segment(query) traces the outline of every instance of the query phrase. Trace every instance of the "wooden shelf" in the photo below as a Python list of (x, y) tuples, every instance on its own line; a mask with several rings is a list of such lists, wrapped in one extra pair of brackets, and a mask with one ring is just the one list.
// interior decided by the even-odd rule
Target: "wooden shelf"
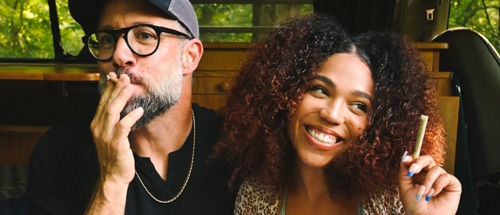
[(21, 64), (17, 63), (2, 63), (0, 66), (0, 80), (18, 80), (61, 81), (95, 81), (99, 80), (99, 74), (97, 69), (97, 65), (87, 64), (29, 64), (25, 63)]

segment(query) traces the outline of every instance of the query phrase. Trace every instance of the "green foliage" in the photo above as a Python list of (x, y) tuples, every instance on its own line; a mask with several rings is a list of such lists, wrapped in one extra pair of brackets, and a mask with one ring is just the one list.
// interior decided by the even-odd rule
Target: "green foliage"
[[(195, 4), (194, 6), (199, 22), (200, 26), (214, 27), (218, 26), (246, 27), (252, 26), (252, 4)], [(205, 42), (250, 42), (252, 38), (252, 33), (206, 33), (201, 35), (200, 34), (200, 39)]]
[(450, 14), (448, 26), (449, 28), (456, 27), (466, 27), (479, 32), (484, 35), (497, 50), (500, 51), (500, 22), (499, 18), (500, 10), (500, 0), (452, 0), (450, 7)]
[(54, 56), (52, 45), (48, 7), (46, 2), (38, 0), (3, 0), (0, 5), (0, 25), (3, 26), (0, 30), (0, 57), (3, 58), (53, 58)]
[(58, 12), (59, 21), (59, 25), (61, 37), (62, 46), (67, 54), (74, 56), (78, 55), (84, 44), (81, 38), (85, 35), (81, 27), (73, 18), (70, 14), (67, 2), (67, 0), (56, 0)]
[[(0, 0), (0, 26), (4, 26), (0, 30), (0, 58), (15, 58), (38, 59), (51, 59), (55, 58), (52, 37), (51, 25), (48, 5), (47, 0)], [(75, 55), (79, 52), (83, 44), (79, 38), (83, 36), (83, 32), (80, 27), (73, 19), (70, 15), (67, 4), (67, 0), (56, 0), (58, 7), (59, 23), (62, 45), (67, 53)]]
[[(53, 45), (49, 14), (48, 0), (0, 0), (0, 48), (0, 58), (55, 59)], [(196, 4), (194, 5), (201, 27), (229, 27), (273, 26), (278, 20), (282, 20), (284, 16), (290, 16), (292, 9), (284, 14), (279, 6), (261, 7), (268, 9), (260, 10), (260, 15), (255, 10), (256, 5), (248, 4)], [(485, 35), (496, 48), (500, 48), (499, 32), (500, 26), (499, 22), (500, 0), (451, 0), (449, 27), (464, 26), (475, 30)], [(56, 0), (58, 13), (62, 47), (67, 54), (76, 56), (83, 46), (81, 38), (85, 35), (80, 26), (71, 16), (68, 9), (67, 0)], [(250, 42), (256, 39), (256, 34), (245, 32), (230, 32), (225, 31), (221, 33), (206, 32), (201, 34), (201, 40), (205, 42)], [(312, 13), (313, 9), (312, 5), (301, 5), (297, 8), (293, 8), (293, 15)]]
[[(260, 20), (256, 16), (257, 13), (255, 8), (261, 6), (270, 6), (260, 14), (260, 15), (274, 21), (279, 21), (284, 20), (294, 13), (291, 13), (291, 8), (299, 8), (298, 12), (294, 15), (313, 13), (313, 4), (295, 5), (263, 4), (217, 4), (195, 4), (194, 7), (199, 21), (199, 25), (203, 27), (215, 28), (219, 27), (247, 27), (262, 26), (266, 27), (275, 26), (275, 23), (270, 23)], [(204, 42), (251, 42), (258, 38), (258, 34), (250, 32), (234, 31), (236, 32), (206, 32), (201, 34), (200, 39)]]

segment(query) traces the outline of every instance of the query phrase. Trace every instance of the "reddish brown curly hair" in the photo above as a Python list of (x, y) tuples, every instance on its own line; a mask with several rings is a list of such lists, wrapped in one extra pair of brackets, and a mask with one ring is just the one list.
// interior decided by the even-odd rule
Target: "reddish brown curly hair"
[(351, 37), (345, 31), (332, 17), (316, 14), (296, 18), (286, 22), (260, 42), (253, 45), (252, 51), (234, 79), (233, 87), (228, 97), (225, 113), (225, 121), (221, 139), (215, 150), (215, 155), (226, 159), (235, 167), (230, 183), (235, 183), (247, 177), (258, 177), (270, 188), (280, 191), (289, 180), (294, 163), (294, 151), (287, 134), (286, 125), (323, 62), (329, 57), (338, 53), (356, 53), (371, 69), (375, 87), (374, 92), (373, 109), (368, 118), (369, 125), (360, 137), (350, 145), (346, 152), (336, 158), (325, 168), (326, 178), (332, 198), (349, 198), (353, 197), (361, 199), (396, 189), (398, 173), (402, 156), (405, 151), (412, 153), (417, 135), (421, 114), (429, 115), (429, 119), (421, 152), (432, 156), (439, 165), (444, 162), (446, 145), (443, 122), (438, 114), (438, 102), (432, 78), (420, 56), (420, 52), (409, 39), (390, 32), (371, 32)]

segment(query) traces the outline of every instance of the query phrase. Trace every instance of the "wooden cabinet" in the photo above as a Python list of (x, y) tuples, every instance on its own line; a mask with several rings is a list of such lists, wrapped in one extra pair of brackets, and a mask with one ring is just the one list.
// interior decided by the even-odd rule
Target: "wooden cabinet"
[(225, 106), (225, 100), (226, 96), (230, 89), (231, 79), (236, 73), (232, 71), (196, 71), (195, 73), (193, 87), (193, 102), (197, 103), (203, 106), (219, 111), (221, 107)]
[(193, 93), (193, 102), (197, 103), (203, 106), (214, 109), (220, 113), (225, 103), (226, 96), (230, 89), (231, 80), (235, 75), (240, 66), (244, 60), (250, 44), (248, 43), (206, 43), (204, 46), (204, 53), (197, 69), (194, 74)]

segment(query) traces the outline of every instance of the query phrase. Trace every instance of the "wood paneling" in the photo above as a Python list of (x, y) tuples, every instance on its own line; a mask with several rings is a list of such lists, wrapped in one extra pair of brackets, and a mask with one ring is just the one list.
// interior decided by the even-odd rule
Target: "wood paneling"
[[(98, 98), (96, 81), (99, 77), (96, 65), (50, 65), (0, 64), (0, 94), (0, 98), (10, 104), (0, 108), (0, 126), (0, 143), (0, 163), (27, 163), (32, 149), (36, 142), (47, 128), (60, 121), (94, 111)], [(204, 48), (204, 54), (197, 69), (194, 74), (193, 93), (193, 101), (203, 106), (214, 109), (222, 113), (226, 96), (231, 86), (231, 81), (247, 54), (250, 44), (246, 43), (205, 43)], [(440, 96), (440, 113), (445, 121), (448, 141), (449, 145), (445, 168), (453, 173), (458, 115), (458, 97), (452, 97), (450, 81), (452, 72), (438, 72), (439, 64), (439, 51), (448, 47), (446, 43), (416, 43), (417, 47), (422, 51), (422, 55), (435, 81), (435, 85)], [(55, 86), (57, 88), (55, 94), (46, 91)], [(83, 81), (87, 88), (81, 88), (76, 85)], [(67, 91), (72, 85), (72, 91), (69, 95)]]
[(439, 43), (423, 42), (419, 42), (421, 43), (416, 43), (416, 47), (421, 51), (421, 56), (426, 63), (428, 67), (428, 70), (432, 72), (438, 72), (439, 70), (439, 57), (440, 51), (444, 49), (448, 49), (448, 44), (446, 43)]
[(457, 132), (458, 125), (459, 103), (459, 97), (453, 96), (442, 96), (439, 98), (440, 104), (440, 115), (443, 120), (445, 124), (446, 136), (448, 145), (447, 154), (443, 168), (452, 174), (454, 173), (456, 152)]
[(451, 83), (452, 73), (450, 72), (431, 72), (432, 77), (433, 77), (436, 89), (438, 93), (438, 95), (443, 96), (451, 96), (452, 94), (452, 88)]
[(0, 126), (0, 164), (15, 164), (28, 163), (30, 159), (31, 152), (39, 138), (46, 132), (49, 127), (43, 126)]

